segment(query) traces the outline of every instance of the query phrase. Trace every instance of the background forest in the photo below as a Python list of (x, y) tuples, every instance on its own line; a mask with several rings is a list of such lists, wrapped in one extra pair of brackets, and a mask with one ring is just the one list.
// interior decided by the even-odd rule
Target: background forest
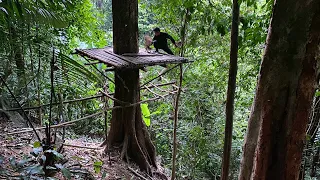
[[(94, 99), (51, 107), (53, 114), (49, 115), (49, 103), (82, 98), (93, 96), (106, 86), (113, 93), (114, 87), (111, 81), (105, 86), (104, 76), (113, 78), (112, 73), (105, 72), (106, 66), (99, 64), (89, 66), (87, 61), (79, 56), (73, 54), (76, 48), (99, 48), (112, 45), (112, 25), (111, 0), (35, 1), (20, 1), (2, 0), (0, 5), (0, 74), (23, 107), (42, 107), (28, 110), (28, 115), (34, 123), (42, 124), (52, 117), (53, 123), (57, 123), (63, 113), (66, 121), (77, 119), (101, 111), (104, 105), (100, 99)], [(158, 27), (173, 36), (175, 40), (184, 42), (181, 48), (171, 47), (176, 55), (184, 56), (195, 62), (184, 66), (183, 92), (181, 97), (178, 126), (178, 133), (177, 178), (206, 179), (215, 179), (220, 177), (222, 159), (225, 118), (225, 105), (228, 76), (232, 1), (226, 0), (139, 0), (139, 34), (140, 46), (143, 47), (144, 34), (152, 36), (152, 29)], [(236, 179), (238, 175), (243, 142), (250, 110), (253, 100), (262, 53), (264, 47), (273, 4), (273, 0), (242, 0), (240, 5), (239, 50), (237, 84), (235, 102), (234, 123), (231, 160), (231, 179)], [(156, 147), (161, 164), (166, 168), (171, 169), (173, 118), (173, 97), (169, 96), (162, 100), (145, 104), (150, 113), (144, 117), (150, 120), (149, 131)], [(86, 135), (90, 137), (103, 137), (105, 128), (103, 124), (105, 120), (102, 116), (79, 122), (74, 126), (68, 128), (67, 136), (72, 137)], [(9, 110), (18, 105), (0, 80), (0, 112), (2, 116), (7, 116), (16, 123), (25, 123), (24, 119), (18, 112)], [(141, 74), (142, 83), (153, 77), (157, 76), (163, 67), (151, 67)], [(157, 80), (160, 84), (176, 80), (178, 76), (178, 71), (172, 71), (163, 78)], [(54, 92), (51, 100), (50, 79), (52, 67), (54, 71)], [(153, 95), (146, 91), (141, 94), (143, 99), (149, 98)]]

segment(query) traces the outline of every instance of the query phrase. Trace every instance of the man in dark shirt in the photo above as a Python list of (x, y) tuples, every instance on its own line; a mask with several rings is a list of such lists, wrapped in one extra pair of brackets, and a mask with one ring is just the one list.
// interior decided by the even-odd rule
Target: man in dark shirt
[(153, 30), (155, 34), (154, 39), (153, 37), (154, 48), (155, 46), (157, 53), (159, 48), (163, 50), (169, 54), (174, 55), (173, 53), (168, 46), (167, 39), (170, 39), (173, 44), (177, 47), (177, 45), (174, 39), (169, 34), (162, 32), (160, 32), (160, 27), (159, 29), (158, 27)]

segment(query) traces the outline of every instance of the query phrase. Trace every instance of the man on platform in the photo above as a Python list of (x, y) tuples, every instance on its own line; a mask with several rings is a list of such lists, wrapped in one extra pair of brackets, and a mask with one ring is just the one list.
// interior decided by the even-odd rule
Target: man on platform
[(163, 50), (169, 54), (174, 55), (170, 48), (168, 46), (167, 39), (170, 39), (173, 44), (177, 47), (177, 45), (174, 39), (169, 34), (162, 32), (160, 32), (160, 28), (157, 27), (153, 30), (155, 35), (153, 39), (154, 48), (155, 46), (157, 53), (159, 48)]

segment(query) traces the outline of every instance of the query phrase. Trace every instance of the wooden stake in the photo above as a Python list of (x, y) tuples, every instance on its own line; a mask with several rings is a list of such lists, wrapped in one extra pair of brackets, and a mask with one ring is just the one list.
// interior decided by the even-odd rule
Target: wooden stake
[(177, 129), (178, 113), (179, 99), (181, 92), (182, 86), (183, 72), (182, 64), (180, 64), (180, 76), (179, 85), (175, 101), (174, 121), (173, 138), (173, 146), (172, 165), (172, 169), (171, 180), (174, 180), (175, 178), (176, 167), (176, 163), (177, 145), (177, 139), (176, 135), (177, 133)]

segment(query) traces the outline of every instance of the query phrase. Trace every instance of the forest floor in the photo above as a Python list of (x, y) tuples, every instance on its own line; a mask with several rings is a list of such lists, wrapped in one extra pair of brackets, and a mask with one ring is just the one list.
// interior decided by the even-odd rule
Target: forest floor
[[(127, 163), (119, 159), (119, 155), (118, 150), (115, 150), (106, 155), (104, 152), (104, 148), (98, 147), (101, 143), (101, 139), (97, 139), (84, 137), (79, 137), (75, 138), (66, 138), (65, 143), (69, 146), (64, 146), (62, 152), (63, 158), (56, 163), (61, 164), (66, 171), (58, 172), (54, 174), (52, 179), (66, 179), (71, 176), (71, 179), (78, 179), (89, 180), (93, 179), (120, 180), (133, 180), (137, 179), (150, 180), (158, 180), (169, 179), (167, 170), (165, 170), (158, 162), (158, 169), (153, 169), (153, 176), (151, 177), (145, 173), (140, 171), (136, 165), (132, 163)], [(45, 179), (37, 174), (40, 166), (39, 162), (41, 158), (33, 155), (34, 150), (33, 145), (36, 140), (36, 137), (33, 132), (29, 132), (10, 135), (7, 134), (9, 133), (22, 130), (21, 126), (13, 123), (5, 119), (0, 117), (0, 129), (3, 131), (0, 135), (0, 179)]]

